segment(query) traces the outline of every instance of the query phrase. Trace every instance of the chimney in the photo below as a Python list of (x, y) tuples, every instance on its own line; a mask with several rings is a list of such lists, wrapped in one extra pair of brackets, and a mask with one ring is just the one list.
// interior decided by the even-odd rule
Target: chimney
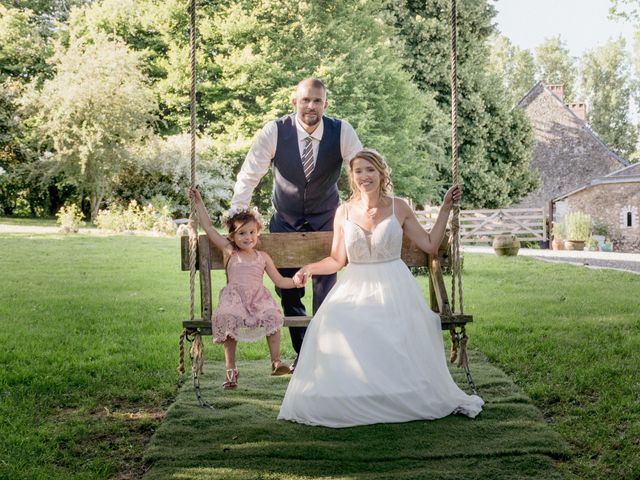
[(564, 93), (563, 84), (555, 84), (553, 85), (547, 85), (547, 88), (554, 94), (562, 101), (563, 101), (564, 97)]
[(568, 104), (568, 106), (573, 113), (581, 120), (586, 123), (587, 119), (586, 103), (580, 102), (578, 103), (572, 103)]

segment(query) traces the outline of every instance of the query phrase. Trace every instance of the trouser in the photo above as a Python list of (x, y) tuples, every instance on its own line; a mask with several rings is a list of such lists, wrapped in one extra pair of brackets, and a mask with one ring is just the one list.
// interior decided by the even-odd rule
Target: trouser
[[(306, 310), (302, 300), (305, 294), (305, 288), (291, 289), (282, 289), (276, 288), (276, 291), (281, 300), (284, 316), (307, 316)], [(312, 277), (313, 297), (313, 314), (315, 314), (329, 292), (336, 282), (337, 276), (335, 273), (330, 275), (315, 275)], [(310, 224), (304, 223), (300, 228), (295, 228), (283, 220), (276, 212), (272, 217), (270, 223), (270, 231), (274, 233), (288, 232), (331, 231), (333, 228), (333, 218), (319, 229), (314, 229)], [(300, 353), (306, 327), (289, 327), (292, 345), (297, 355)], [(292, 277), (298, 271), (300, 267), (295, 268), (282, 268), (278, 269), (281, 275), (285, 277)]]

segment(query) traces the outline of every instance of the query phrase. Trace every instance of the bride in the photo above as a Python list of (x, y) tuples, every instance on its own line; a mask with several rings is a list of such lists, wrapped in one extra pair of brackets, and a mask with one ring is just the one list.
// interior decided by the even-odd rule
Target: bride
[(321, 261), (302, 267), (293, 279), (302, 284), (312, 275), (334, 273), (348, 265), (314, 317), (304, 338), (299, 363), (287, 389), (278, 418), (310, 425), (319, 425), (337, 428), (378, 423), (389, 423), (441, 418), (456, 412), (473, 418), (482, 410), (483, 400), (476, 395), (467, 395), (453, 381), (446, 365), (440, 319), (428, 306), (418, 285), (400, 257), (403, 233), (426, 253), (435, 253), (442, 240), (453, 201), (462, 197), (459, 187), (452, 187), (446, 194), (436, 222), (429, 234), (422, 228), (409, 205), (403, 200), (391, 196), (392, 186), (386, 161), (374, 149), (363, 149), (349, 163), (349, 174), (352, 197), (337, 209), (331, 255)]

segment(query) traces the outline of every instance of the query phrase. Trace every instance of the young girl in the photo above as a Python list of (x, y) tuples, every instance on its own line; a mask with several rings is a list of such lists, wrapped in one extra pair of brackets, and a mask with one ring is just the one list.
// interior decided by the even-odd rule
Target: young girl
[(282, 277), (268, 254), (255, 249), (262, 224), (254, 211), (245, 210), (232, 215), (226, 222), (229, 234), (226, 239), (215, 230), (197, 189), (189, 189), (189, 196), (195, 203), (198, 219), (212, 243), (221, 250), (226, 259), (227, 286), (220, 291), (218, 307), (212, 316), (213, 339), (215, 343), (224, 343), (226, 374), (226, 380), (223, 384), (223, 389), (235, 389), (237, 385), (239, 376), (235, 361), (237, 340), (254, 341), (266, 335), (271, 359), (272, 375), (285, 375), (291, 372), (289, 366), (280, 361), (280, 330), (283, 325), (283, 317), (280, 309), (262, 283), (263, 275), (265, 271), (277, 287), (285, 289), (296, 287), (292, 278)]

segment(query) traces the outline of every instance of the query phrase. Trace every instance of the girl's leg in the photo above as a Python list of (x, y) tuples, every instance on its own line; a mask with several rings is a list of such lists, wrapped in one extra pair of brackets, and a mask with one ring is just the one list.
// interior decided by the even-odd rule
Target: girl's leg
[(273, 334), (266, 337), (270, 354), (271, 360), (272, 363), (280, 361), (280, 330), (279, 330)]
[(225, 381), (222, 385), (224, 389), (233, 389), (237, 387), (238, 373), (236, 366), (236, 351), (237, 341), (231, 337), (227, 337), (224, 342), (225, 364), (226, 371), (225, 372)]
[(285, 364), (281, 362), (280, 357), (280, 330), (279, 330), (273, 334), (266, 337), (270, 353), (272, 369), (272, 375), (283, 375), (291, 373), (290, 368)]
[(236, 351), (237, 341), (231, 337), (227, 337), (224, 342), (224, 347), (225, 361), (226, 369), (236, 369)]

